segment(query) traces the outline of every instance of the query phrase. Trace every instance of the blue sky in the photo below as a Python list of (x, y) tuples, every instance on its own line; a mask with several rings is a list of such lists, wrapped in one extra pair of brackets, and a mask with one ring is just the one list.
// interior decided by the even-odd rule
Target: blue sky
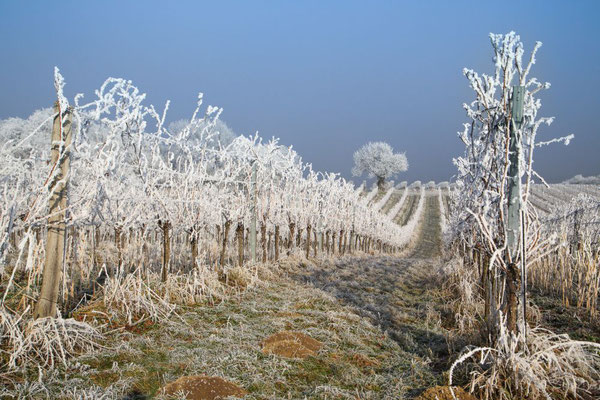
[(383, 140), (407, 154), (411, 168), (397, 180), (448, 180), (455, 172), (451, 159), (463, 151), (456, 134), (466, 120), (461, 104), (474, 98), (461, 69), (468, 66), (480, 72), (493, 71), (488, 34), (516, 30), (529, 50), (537, 39), (544, 43), (532, 75), (552, 83), (552, 88), (542, 94), (542, 115), (556, 117), (554, 125), (540, 130), (540, 140), (575, 133), (575, 140), (569, 145), (540, 148), (534, 165), (549, 181), (559, 181), (577, 174), (600, 174), (600, 131), (597, 116), (600, 111), (600, 24), (596, 23), (600, 10), (599, 1), (417, 1), (413, 2), (293, 1), (143, 1), (27, 2), (0, 0), (0, 118), (29, 115), (33, 110), (51, 105), (54, 98), (52, 79), (53, 66), (59, 66), (67, 81), (67, 93), (85, 92), (89, 98), (107, 76), (131, 78), (148, 96), (148, 101), (161, 108), (166, 99), (171, 99), (170, 121), (190, 116), (199, 90), (203, 92), (208, 103), (224, 107), (222, 119), (238, 133), (280, 137), (283, 144), (291, 145), (317, 169), (340, 172), (349, 179), (353, 152), (366, 141)]

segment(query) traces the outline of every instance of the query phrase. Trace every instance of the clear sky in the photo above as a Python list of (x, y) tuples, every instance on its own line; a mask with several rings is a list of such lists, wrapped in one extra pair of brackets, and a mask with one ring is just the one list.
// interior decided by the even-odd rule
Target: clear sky
[(485, 73), (493, 70), (489, 32), (500, 33), (516, 30), (529, 50), (537, 39), (544, 43), (532, 75), (552, 83), (552, 88), (542, 94), (542, 115), (557, 117), (552, 127), (540, 129), (540, 140), (573, 133), (577, 136), (571, 145), (540, 148), (534, 166), (551, 181), (559, 181), (580, 173), (585, 175), (600, 174), (600, 41), (600, 1), (369, 1), (61, 1), (0, 1), (0, 118), (29, 115), (33, 110), (51, 105), (54, 98), (52, 82), (53, 67), (58, 65), (67, 81), (67, 94), (86, 93), (88, 99), (107, 76), (129, 78), (148, 95), (148, 101), (161, 108), (166, 99), (171, 99), (170, 121), (191, 116), (198, 91), (203, 91), (207, 102), (224, 107), (223, 120), (238, 133), (280, 137), (283, 144), (291, 145), (317, 169), (339, 172), (350, 179), (353, 151), (367, 141), (382, 140), (407, 154), (411, 167), (396, 180), (447, 180), (454, 174), (451, 158), (464, 151), (455, 134), (467, 120), (461, 105), (474, 99), (461, 70), (466, 66)]

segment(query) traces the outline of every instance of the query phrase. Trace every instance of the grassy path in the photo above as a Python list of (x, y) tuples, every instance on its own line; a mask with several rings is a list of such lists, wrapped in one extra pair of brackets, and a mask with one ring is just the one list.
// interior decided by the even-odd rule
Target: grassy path
[(438, 195), (427, 195), (421, 228), (414, 246), (407, 251), (406, 257), (349, 257), (338, 260), (329, 265), (321, 265), (317, 268), (299, 273), (295, 278), (309, 283), (315, 287), (331, 294), (344, 304), (352, 307), (358, 315), (368, 319), (389, 335), (413, 361), (429, 360), (426, 375), (436, 377), (432, 380), (426, 381), (413, 380), (413, 388), (407, 392), (407, 396), (417, 393), (423, 388), (442, 381), (441, 373), (447, 368), (448, 350), (446, 342), (447, 333), (442, 327), (443, 302), (440, 298), (439, 287), (434, 282), (433, 272), (441, 252), (441, 234)]
[(394, 222), (399, 225), (403, 227), (407, 223), (415, 209), (419, 199), (419, 194), (408, 194), (404, 203), (401, 207), (396, 216), (394, 216)]
[(381, 210), (382, 213), (386, 214), (390, 213), (389, 212), (401, 198), (403, 193), (406, 188), (401, 188), (403, 189), (393, 189), (394, 191), (393, 193), (388, 200), (384, 205)]
[(424, 217), (417, 241), (410, 255), (411, 258), (420, 258), (425, 259), (437, 257), (441, 256), (441, 228), (439, 200), (438, 195), (426, 195)]

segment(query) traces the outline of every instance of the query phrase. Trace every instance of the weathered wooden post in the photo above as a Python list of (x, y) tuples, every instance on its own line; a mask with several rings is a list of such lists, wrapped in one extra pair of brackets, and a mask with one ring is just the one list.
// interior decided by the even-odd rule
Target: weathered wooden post
[(306, 244), (305, 242), (306, 248), (305, 247), (306, 252), (306, 258), (308, 259), (310, 255), (311, 238), (312, 228), (310, 221), (307, 225), (306, 240)]
[(170, 233), (171, 229), (171, 224), (168, 220), (166, 221), (160, 221), (159, 219), (158, 224), (162, 230), (163, 244), (162, 259), (161, 282), (166, 282), (168, 278), (168, 274), (169, 270), (171, 249), (170, 243), (171, 237)]
[(275, 252), (274, 256), (276, 262), (279, 258), (279, 254), (280, 238), (280, 230), (279, 225), (276, 225), (274, 234), (275, 236), (274, 240)]
[[(520, 239), (522, 234), (521, 217), (522, 207), (520, 162), (522, 141), (521, 129), (523, 124), (525, 86), (514, 86), (511, 101), (511, 115), (509, 151), (508, 192), (508, 209), (506, 226), (507, 238), (507, 260), (506, 264), (508, 268), (507, 278), (509, 281), (507, 285), (507, 327), (509, 331), (516, 332), (517, 296), (517, 289), (520, 285), (524, 274), (524, 265), (522, 265), (521, 278), (516, 272), (516, 263), (519, 256)], [(521, 286), (523, 303), (525, 291)]]
[(54, 107), (55, 114), (51, 139), (51, 168), (48, 186), (50, 194), (48, 216), (48, 228), (45, 252), (45, 262), (40, 296), (34, 314), (36, 318), (56, 317), (57, 303), (64, 260), (66, 225), (65, 221), (68, 196), (68, 184), (70, 165), (70, 148), (72, 137), (72, 109), (61, 110), (58, 101)]
[(249, 236), (251, 259), (252, 263), (256, 262), (256, 258), (257, 224), (257, 163), (255, 159), (252, 164), (251, 187), (250, 186), (251, 204), (251, 209), (250, 211), (251, 215), (250, 238)]

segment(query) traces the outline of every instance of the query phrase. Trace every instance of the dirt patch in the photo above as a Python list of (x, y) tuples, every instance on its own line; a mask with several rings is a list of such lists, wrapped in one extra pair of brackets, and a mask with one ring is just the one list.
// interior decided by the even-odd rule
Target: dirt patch
[(416, 400), (477, 400), (477, 398), (470, 394), (460, 387), (453, 387), (454, 397), (453, 397), (449, 386), (437, 386), (431, 388), (427, 390), (420, 396)]
[(318, 350), (322, 347), (322, 343), (300, 332), (286, 331), (282, 331), (270, 336), (262, 342), (262, 351), (266, 354), (272, 354), (288, 358), (298, 358), (303, 359), (309, 356), (315, 355)]
[(209, 400), (222, 399), (229, 396), (240, 397), (246, 396), (247, 392), (235, 384), (218, 377), (202, 376), (190, 376), (182, 377), (175, 381), (168, 384), (164, 387), (163, 392), (166, 396), (174, 396), (184, 392), (187, 400)]

